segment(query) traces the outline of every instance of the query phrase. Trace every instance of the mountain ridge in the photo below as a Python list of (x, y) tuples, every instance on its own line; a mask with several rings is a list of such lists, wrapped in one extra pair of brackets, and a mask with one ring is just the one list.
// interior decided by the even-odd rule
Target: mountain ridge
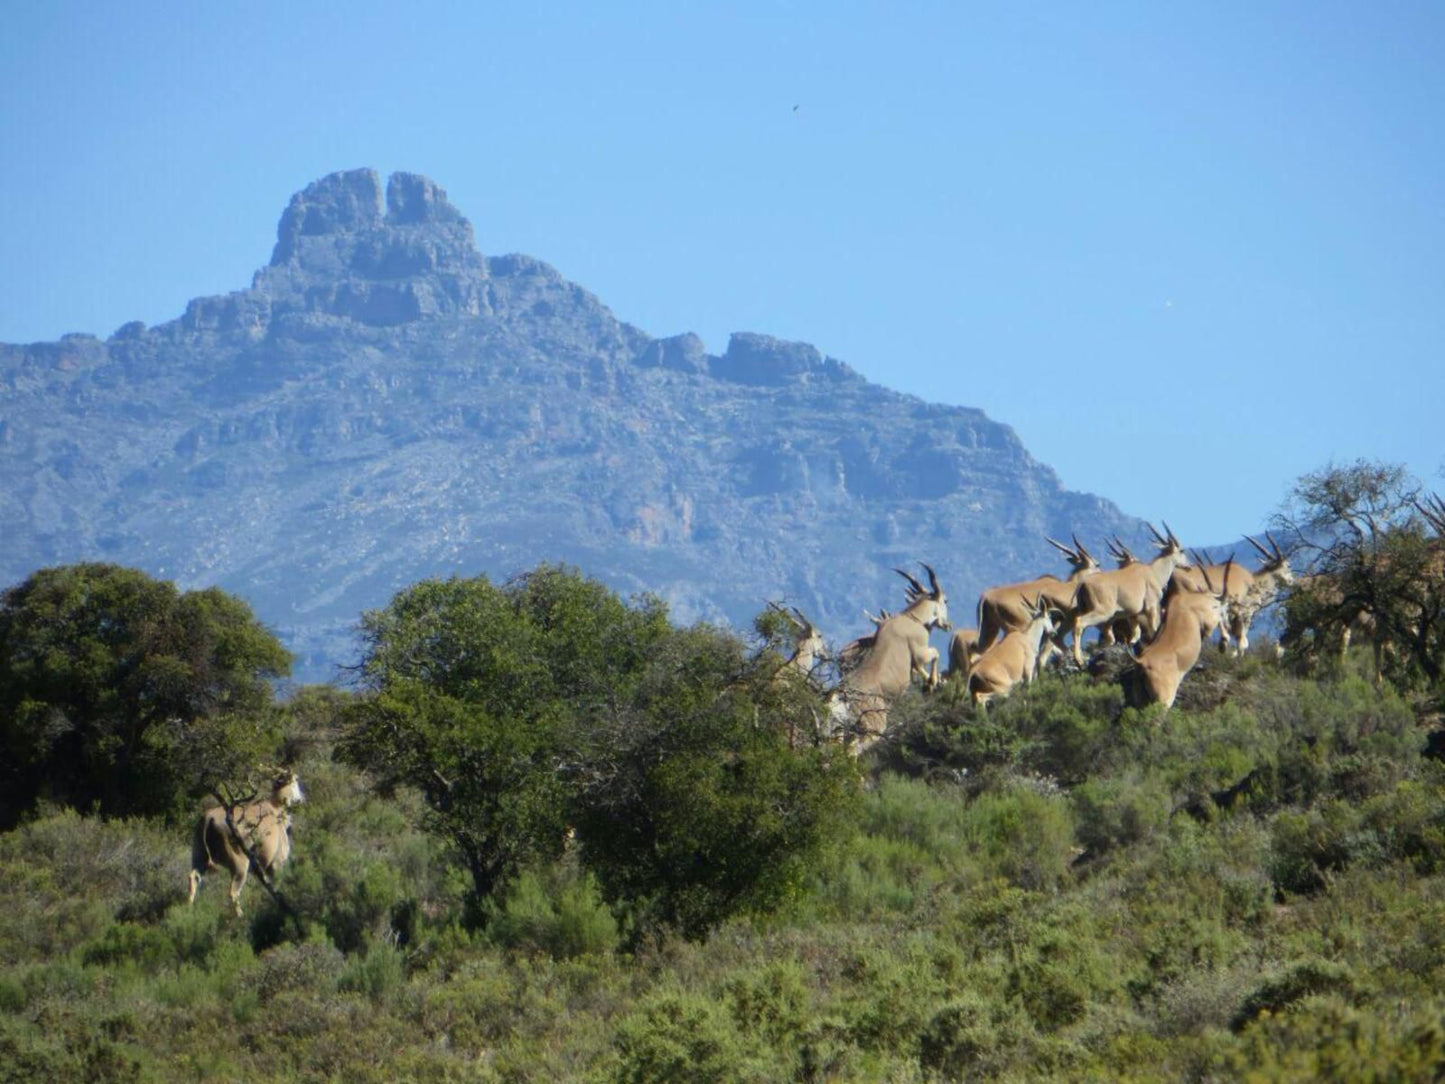
[(1103, 498), (1064, 490), (1052, 469), (1034, 460), (1012, 429), (974, 408), (938, 405), (874, 384), (815, 346), (737, 331), (718, 355), (689, 332), (658, 339), (616, 318), (598, 298), (530, 255), (483, 256), (468, 221), (434, 182), (415, 174), (352, 170), (323, 177), (293, 196), (281, 216), (271, 260), (243, 291), (191, 300), (180, 317), (152, 328), (128, 322), (106, 340), (71, 334), (53, 343), (0, 346), (0, 514), (10, 526), (0, 572), (9, 583), (44, 565), (93, 558), (132, 564), (187, 586), (215, 583), (240, 595), (300, 653), (300, 677), (315, 681), (354, 656), (351, 630), (363, 609), (384, 605), (394, 591), (425, 576), (486, 573), (501, 578), (548, 560), (565, 561), (625, 592), (650, 591), (668, 600), (678, 618), (746, 623), (768, 598), (787, 598), (840, 640), (860, 632), (861, 610), (897, 603), (899, 581), (890, 568), (927, 560), (939, 571), (962, 625), (980, 588), (1058, 565), (1043, 535), (1140, 538), (1140, 524)]

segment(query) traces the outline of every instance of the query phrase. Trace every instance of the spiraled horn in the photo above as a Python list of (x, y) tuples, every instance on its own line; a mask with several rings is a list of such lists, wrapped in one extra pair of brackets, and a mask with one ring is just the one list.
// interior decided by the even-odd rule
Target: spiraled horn
[(1050, 537), (1045, 536), (1047, 542), (1071, 559), (1077, 558), (1077, 552), (1071, 549), (1062, 543)]
[[(1159, 544), (1167, 546), (1169, 541), (1165, 536), (1161, 535), (1151, 522), (1145, 521), (1147, 527)], [(1167, 523), (1166, 528), (1167, 531)]]
[(1208, 570), (1208, 564), (1201, 560), (1198, 553), (1194, 553), (1193, 556), (1197, 567), (1205, 583), (1208, 590), (1211, 594), (1217, 594)]
[(922, 585), (913, 575), (902, 569), (898, 568), (892, 569), (906, 580), (910, 586), (911, 592), (920, 596), (928, 593)]
[(1285, 556), (1278, 544), (1269, 531), (1266, 531), (1266, 537), (1272, 546), (1274, 553), (1274, 558), (1282, 562), (1285, 560)]
[(942, 596), (942, 590), (935, 572), (931, 565), (924, 562), (920, 561), (920, 565), (924, 568), (928, 575), (931, 587), (931, 595), (936, 599)]
[(1252, 537), (1246, 534), (1244, 537), (1258, 552), (1266, 561), (1273, 560), (1275, 555), (1267, 549), (1260, 543)]
[(1183, 547), (1166, 521), (1162, 521), (1168, 537), (1167, 541), (1177, 548), (1182, 549)]

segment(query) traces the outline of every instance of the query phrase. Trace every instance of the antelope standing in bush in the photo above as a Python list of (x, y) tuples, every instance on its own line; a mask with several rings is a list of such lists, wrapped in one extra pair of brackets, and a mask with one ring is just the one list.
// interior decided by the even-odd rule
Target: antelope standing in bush
[(860, 733), (854, 751), (861, 752), (879, 739), (886, 728), (889, 701), (906, 691), (915, 675), (922, 678), (930, 690), (938, 685), (938, 651), (929, 644), (929, 633), (933, 628), (950, 629), (946, 596), (932, 568), (924, 564), (931, 586), (926, 590), (917, 579), (902, 570), (895, 570), (909, 582), (907, 608), (883, 621), (872, 636), (858, 640), (854, 665), (846, 671), (831, 701), (834, 717), (843, 726), (851, 725)]
[(955, 630), (950, 638), (948, 653), (949, 657), (949, 667), (943, 677), (949, 682), (960, 681), (967, 682), (973, 659), (978, 653), (979, 634), (977, 629), (969, 629)]
[(992, 698), (1006, 696), (1019, 681), (1031, 683), (1035, 677), (1042, 644), (1054, 633), (1057, 625), (1048, 599), (1039, 594), (1028, 602), (1029, 621), (1024, 628), (1011, 630), (997, 643), (983, 652), (974, 662), (968, 677), (968, 688), (974, 705), (985, 705)]
[(1198, 592), (1179, 579), (1170, 579), (1169, 597), (1162, 625), (1154, 638), (1139, 654), (1133, 674), (1133, 698), (1137, 704), (1161, 703), (1166, 710), (1172, 706), (1183, 678), (1198, 661), (1205, 641), (1224, 622), (1233, 558), (1223, 566), (1223, 583), (1217, 594), (1203, 562), (1198, 562), (1206, 588)]
[[(1271, 548), (1267, 549), (1251, 536), (1244, 536), (1262, 557), (1264, 563), (1254, 571), (1232, 564), (1232, 572), (1225, 603), (1227, 620), (1220, 626), (1220, 651), (1227, 651), (1232, 641), (1235, 655), (1240, 656), (1249, 648), (1248, 631), (1256, 615), (1277, 596), (1281, 588), (1293, 585), (1295, 579), (1286, 557), (1270, 533), (1265, 532)], [(1201, 571), (1207, 566), (1177, 569), (1173, 575), (1195, 591), (1205, 590), (1207, 582)], [(1216, 582), (1224, 575), (1225, 564), (1210, 563), (1207, 567), (1209, 578)]]
[(1099, 572), (1102, 567), (1074, 535), (1072, 549), (1051, 538), (1045, 539), (1063, 554), (1073, 568), (1071, 573), (1065, 581), (1049, 574), (1030, 581), (994, 587), (983, 592), (978, 603), (978, 639), (974, 657), (989, 649), (997, 638), (1010, 631), (1025, 628), (1030, 622), (1029, 601), (1042, 596), (1048, 600), (1050, 606), (1064, 616), (1059, 629), (1066, 631), (1074, 613), (1076, 590), (1081, 581)]
[(793, 626), (797, 634), (794, 650), (785, 662), (783, 669), (807, 676), (811, 675), (816, 665), (824, 659), (825, 641), (820, 631), (795, 607), (785, 607), (769, 601), (768, 608), (779, 614)]
[(295, 771), (284, 770), (275, 777), (270, 798), (256, 800), (254, 795), (207, 809), (196, 824), (189, 882), (188, 904), (193, 904), (204, 873), (223, 867), (231, 872), (230, 896), (237, 918), (242, 916), (240, 898), (253, 861), (260, 877), (268, 882), (287, 860), (291, 851), (289, 807), (306, 799)]
[(1073, 650), (1076, 663), (1083, 666), (1082, 636), (1091, 627), (1112, 624), (1116, 618), (1123, 618), (1129, 625), (1131, 642), (1142, 636), (1151, 637), (1160, 625), (1162, 594), (1175, 568), (1190, 566), (1183, 548), (1166, 523), (1167, 536), (1148, 525), (1156, 540), (1158, 555), (1148, 563), (1134, 561), (1116, 569), (1096, 573), (1081, 580), (1076, 591), (1072, 618)]

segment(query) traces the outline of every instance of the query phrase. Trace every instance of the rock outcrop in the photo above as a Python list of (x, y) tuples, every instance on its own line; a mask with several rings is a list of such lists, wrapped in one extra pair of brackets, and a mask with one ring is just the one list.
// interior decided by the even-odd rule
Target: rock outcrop
[(862, 631), (861, 609), (898, 605), (901, 582), (890, 569), (926, 559), (938, 569), (962, 623), (982, 586), (1058, 566), (1043, 535), (1137, 538), (1138, 524), (1103, 499), (1063, 490), (1053, 472), (1031, 458), (1011, 429), (972, 409), (930, 404), (873, 384), (812, 346), (740, 331), (717, 356), (692, 334), (657, 339), (617, 319), (598, 299), (531, 256), (482, 257), (468, 221), (426, 177), (358, 170), (323, 177), (293, 198), (281, 218), (273, 259), (244, 291), (192, 301), (181, 318), (153, 328), (130, 322), (104, 342), (87, 335), (0, 349), (0, 582), (12, 582), (45, 565), (94, 558), (135, 565), (189, 586), (216, 583), (245, 597), (302, 655), (301, 676), (317, 680), (355, 656), (350, 634), (359, 615), (421, 577), (485, 572), (501, 578), (548, 560), (569, 562), (625, 591), (653, 591), (670, 601), (676, 616), (746, 624), (768, 598), (787, 598), (839, 640)]

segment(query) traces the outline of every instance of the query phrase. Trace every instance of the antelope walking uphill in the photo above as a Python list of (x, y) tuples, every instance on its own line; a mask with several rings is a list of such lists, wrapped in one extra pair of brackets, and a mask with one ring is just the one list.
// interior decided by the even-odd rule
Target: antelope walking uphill
[(268, 885), (290, 856), (290, 807), (306, 799), (295, 771), (279, 770), (274, 774), (271, 795), (259, 800), (254, 794), (206, 809), (196, 825), (189, 882), (188, 902), (193, 905), (204, 874), (222, 867), (231, 873), (230, 897), (237, 917), (242, 917), (240, 897), (253, 864), (263, 881)]
[(895, 569), (908, 583), (905, 610), (881, 620), (873, 634), (848, 643), (839, 653), (842, 679), (830, 698), (830, 712), (837, 730), (846, 736), (856, 735), (854, 752), (862, 752), (882, 738), (887, 726), (889, 703), (908, 689), (914, 676), (921, 677), (930, 691), (939, 683), (938, 651), (928, 643), (931, 629), (950, 630), (946, 596), (931, 566), (923, 564), (931, 585), (926, 590), (916, 578), (901, 569)]

